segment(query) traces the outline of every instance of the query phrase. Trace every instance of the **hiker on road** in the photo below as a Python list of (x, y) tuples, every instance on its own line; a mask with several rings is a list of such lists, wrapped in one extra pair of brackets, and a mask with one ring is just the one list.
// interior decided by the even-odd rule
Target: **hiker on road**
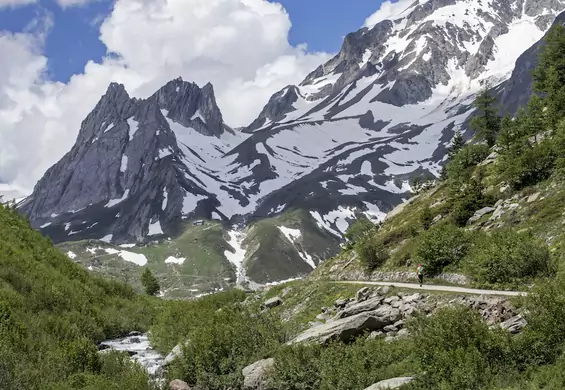
[(424, 271), (423, 273), (423, 268), (422, 264), (418, 264), (417, 270), (418, 280), (419, 278), (420, 287), (422, 287), (423, 281)]

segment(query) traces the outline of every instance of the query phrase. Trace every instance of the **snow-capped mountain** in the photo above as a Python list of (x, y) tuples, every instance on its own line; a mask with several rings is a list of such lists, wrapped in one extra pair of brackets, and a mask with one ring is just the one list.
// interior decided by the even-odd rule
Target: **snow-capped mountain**
[(357, 210), (378, 218), (410, 195), (409, 178), (437, 175), (445, 158), (445, 149), (458, 129), (466, 131), (473, 97), (486, 81), (499, 87), (502, 102), (517, 105), (509, 95), (529, 95), (529, 82), (516, 81), (528, 66), (527, 60), (518, 61), (521, 72), (514, 70), (517, 58), (543, 37), (558, 13), (565, 10), (565, 0), (400, 0), (394, 7), (403, 11), (346, 36), (340, 53), (308, 75), (300, 85), (287, 87), (275, 94), (248, 128), (234, 130), (224, 123), (210, 83), (202, 88), (176, 78), (145, 101), (129, 97), (122, 85), (113, 84), (82, 124), (75, 146), (39, 180), (32, 195), (18, 206), (34, 225), (57, 242), (100, 238), (117, 244), (175, 235), (182, 227), (182, 220), (196, 218), (217, 219), (241, 226), (291, 210), (306, 210), (318, 228), (340, 239)]

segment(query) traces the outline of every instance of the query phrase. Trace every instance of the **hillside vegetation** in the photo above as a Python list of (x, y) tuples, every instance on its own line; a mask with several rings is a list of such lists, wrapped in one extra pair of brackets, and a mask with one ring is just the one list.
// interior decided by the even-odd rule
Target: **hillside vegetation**
[(148, 329), (157, 311), (156, 302), (137, 295), (130, 287), (93, 276), (71, 261), (36, 231), (12, 209), (0, 205), (0, 388), (4, 390), (63, 389), (150, 389), (147, 374), (139, 367), (133, 365), (127, 356), (117, 354), (99, 355), (95, 343), (110, 338), (121, 336), (133, 330), (143, 331)]
[(387, 271), (415, 271), (417, 263), (422, 263), (429, 278), (446, 273), (464, 274), (470, 284), (486, 287), (523, 289), (539, 278), (552, 277), (565, 266), (565, 235), (563, 228), (565, 221), (565, 126), (565, 39), (562, 26), (552, 28), (547, 37), (547, 44), (541, 54), (538, 68), (533, 72), (535, 92), (529, 102), (514, 118), (498, 116), (494, 98), (487, 87), (479, 94), (475, 102), (477, 113), (471, 124), (477, 134), (470, 144), (465, 145), (460, 134), (456, 134), (450, 147), (449, 159), (441, 178), (400, 207), (380, 227), (360, 219), (350, 228), (350, 249), (317, 270), (318, 278), (344, 277), (361, 273), (369, 277)]
[[(472, 121), (478, 136), (468, 145), (464, 145), (460, 136), (454, 138), (447, 167), (440, 181), (403, 206), (380, 227), (365, 220), (358, 221), (347, 234), (351, 247), (335, 259), (323, 264), (308, 281), (275, 288), (267, 296), (284, 295), (287, 287), (293, 288), (280, 308), (262, 311), (252, 302), (241, 303), (242, 297), (232, 297), (233, 302), (219, 310), (208, 300), (206, 315), (201, 321), (178, 323), (177, 318), (184, 312), (190, 313), (206, 303), (183, 302), (160, 317), (155, 328), (155, 338), (164, 350), (178, 342), (185, 343), (185, 354), (173, 363), (168, 374), (205, 389), (242, 388), (242, 367), (259, 359), (274, 357), (274, 366), (268, 372), (270, 387), (276, 390), (363, 389), (380, 380), (398, 376), (414, 376), (414, 380), (403, 389), (563, 389), (565, 381), (565, 285), (563, 220), (565, 192), (565, 54), (565, 27), (553, 27), (541, 54), (539, 69), (534, 72), (537, 94), (515, 119), (496, 117), (493, 100), (487, 89), (477, 98), (478, 116)], [(531, 287), (527, 296), (516, 301), (528, 323), (523, 332), (513, 335), (486, 324), (478, 313), (466, 307), (451, 305), (430, 315), (416, 315), (405, 323), (411, 337), (390, 342), (362, 337), (351, 343), (311, 344), (285, 344), (314, 317), (316, 305), (324, 305), (351, 292), (330, 283), (312, 283), (312, 279), (344, 275), (348, 268), (371, 275), (386, 271), (413, 270), (417, 262), (422, 262), (430, 276), (448, 272), (467, 274), (472, 284), (513, 288)]]

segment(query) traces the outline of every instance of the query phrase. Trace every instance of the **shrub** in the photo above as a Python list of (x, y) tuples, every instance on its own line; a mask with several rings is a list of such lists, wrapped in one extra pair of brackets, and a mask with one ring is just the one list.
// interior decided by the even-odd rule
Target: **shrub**
[(537, 241), (530, 233), (517, 233), (511, 230), (494, 231), (490, 236), (485, 235), (470, 253), (469, 258), (476, 277), (480, 282), (495, 283), (509, 283), (521, 281), (525, 278), (533, 278), (540, 275), (547, 275), (551, 273), (551, 260), (549, 251), (546, 245)]
[(389, 256), (388, 250), (387, 250), (382, 242), (370, 237), (368, 237), (360, 243), (357, 247), (357, 251), (361, 262), (363, 266), (369, 270), (373, 270), (385, 263), (388, 260)]
[(453, 225), (444, 223), (435, 226), (422, 234), (416, 248), (415, 253), (417, 259), (424, 265), (426, 272), (433, 273), (438, 273), (442, 271), (444, 267), (453, 264), (457, 264), (466, 254), (469, 247), (469, 237), (464, 231)]
[(489, 331), (488, 327), (477, 312), (467, 308), (459, 308), (450, 307), (441, 310), (431, 317), (421, 316), (409, 324), (417, 343), (414, 353), (419, 372), (426, 373), (417, 379), (417, 388), (442, 389), (478, 389), (485, 388), (492, 380), (494, 375), (501, 367), (505, 366), (509, 358), (506, 352), (509, 343), (508, 336), (500, 332)]
[(422, 211), (419, 216), (420, 222), (421, 223), (424, 230), (428, 230), (432, 224), (433, 218), (430, 207), (426, 205)]
[(211, 390), (230, 387), (241, 388), (243, 379), (241, 370), (246, 366), (265, 357), (274, 351), (286, 338), (279, 319), (269, 312), (263, 313), (256, 313), (239, 306), (223, 307), (214, 313), (205, 323), (200, 323), (190, 334), (183, 351), (183, 356), (175, 360), (169, 368), (167, 373), (170, 379), (180, 378), (192, 385)]

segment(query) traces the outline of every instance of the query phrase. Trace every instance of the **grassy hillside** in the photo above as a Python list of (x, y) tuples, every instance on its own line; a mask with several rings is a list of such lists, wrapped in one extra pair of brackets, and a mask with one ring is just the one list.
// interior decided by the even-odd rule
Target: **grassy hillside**
[(93, 276), (81, 267), (75, 264), (54, 247), (14, 211), (0, 205), (0, 388), (4, 390), (37, 389), (80, 389), (84, 388), (111, 389), (149, 389), (146, 373), (128, 363), (130, 359), (117, 355), (110, 355), (102, 359), (97, 353), (95, 342), (122, 335), (134, 330), (144, 331), (148, 329), (156, 313), (156, 303), (138, 295), (130, 288), (122, 284), (108, 281)]
[[(229, 228), (216, 221), (206, 221), (200, 227), (187, 222), (182, 234), (176, 238), (133, 247), (121, 247), (94, 240), (62, 243), (58, 246), (64, 254), (93, 272), (109, 278), (130, 284), (138, 291), (142, 291), (140, 278), (145, 266), (149, 268), (158, 279), (165, 297), (170, 298), (184, 298), (226, 289), (234, 285), (236, 278), (236, 266), (231, 263), (226, 255), (235, 251), (234, 246), (240, 246), (244, 253), (239, 260), (244, 262), (247, 275), (255, 281), (261, 283), (292, 278), (298, 275), (307, 275), (312, 269), (309, 263), (316, 265), (339, 252), (339, 240), (329, 233), (320, 229), (307, 211), (299, 210), (256, 222), (242, 232), (242, 242), (232, 242)], [(290, 236), (286, 236), (283, 232), (290, 232)]]

